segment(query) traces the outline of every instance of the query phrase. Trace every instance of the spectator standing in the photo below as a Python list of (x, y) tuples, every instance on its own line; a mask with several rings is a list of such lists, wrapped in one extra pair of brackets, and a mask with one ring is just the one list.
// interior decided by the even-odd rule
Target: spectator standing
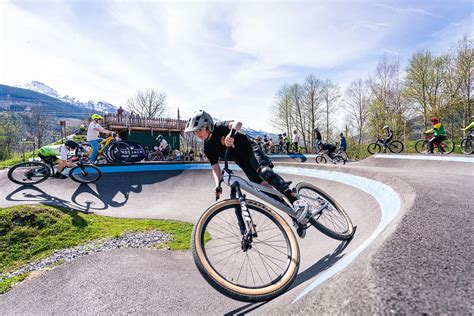
[(322, 137), (320, 132), (318, 128), (317, 127), (313, 130), (314, 134), (314, 147), (317, 153), (318, 152), (319, 152), (321, 144), (322, 144)]
[(340, 133), (340, 144), (339, 149), (345, 152), (347, 151), (347, 145), (346, 138), (345, 138), (343, 133)]
[(122, 123), (123, 121), (123, 113), (124, 111), (121, 105), (117, 110), (117, 117), (118, 123)]
[(293, 133), (293, 149), (295, 153), (297, 153), (299, 152), (298, 148), (299, 148), (300, 135), (298, 134), (297, 130), (294, 130)]

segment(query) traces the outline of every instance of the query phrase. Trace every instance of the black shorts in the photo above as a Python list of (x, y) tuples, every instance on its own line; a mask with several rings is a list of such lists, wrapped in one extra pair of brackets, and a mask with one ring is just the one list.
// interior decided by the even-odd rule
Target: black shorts
[(57, 156), (45, 156), (41, 154), (38, 154), (38, 157), (42, 159), (46, 164), (51, 164), (57, 161), (58, 160)]
[(273, 164), (269, 157), (265, 154), (258, 144), (252, 142), (252, 147), (253, 151), (249, 153), (248, 160), (244, 161), (235, 162), (244, 172), (250, 181), (257, 183), (261, 183), (263, 180), (259, 175), (260, 169), (267, 166), (273, 168)]

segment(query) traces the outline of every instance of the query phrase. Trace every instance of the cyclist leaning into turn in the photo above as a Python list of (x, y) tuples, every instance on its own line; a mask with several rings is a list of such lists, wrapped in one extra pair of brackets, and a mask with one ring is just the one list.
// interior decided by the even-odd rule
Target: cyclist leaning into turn
[[(443, 124), (441, 123), (439, 118), (435, 117), (431, 119), (432, 127), (433, 128), (426, 131), (425, 130), (425, 134), (427, 134), (433, 133), (434, 137), (430, 139), (428, 143), (429, 147), (429, 152), (427, 153), (433, 154), (434, 152), (434, 143), (441, 143), (442, 141), (447, 139), (447, 134)], [(439, 150), (443, 152), (444, 152), (444, 149), (440, 146), (439, 145)]]
[[(243, 123), (236, 121), (228, 121), (214, 122), (211, 116), (207, 112), (200, 110), (195, 113), (189, 120), (185, 129), (185, 133), (193, 132), (196, 136), (204, 142), (204, 152), (211, 165), (213, 177), (216, 185), (214, 192), (217, 198), (222, 192), (220, 185), (222, 174), (220, 166), (218, 162), (220, 158), (224, 158), (227, 147), (231, 147), (229, 154), (228, 160), (233, 160), (243, 171), (250, 181), (263, 185), (272, 186), (284, 195), (292, 203), (297, 214), (298, 221), (303, 219), (310, 210), (308, 206), (301, 201), (297, 200), (296, 195), (290, 188), (288, 183), (279, 175), (273, 171), (273, 163), (269, 158), (262, 150), (255, 141), (243, 134), (239, 133)], [(306, 226), (294, 222), (297, 227), (297, 232), (300, 237), (304, 239)], [(231, 136), (232, 132), (235, 132), (235, 136)]]
[(51, 164), (57, 161), (59, 156), (57, 171), (53, 177), (55, 178), (64, 179), (68, 177), (61, 173), (65, 167), (70, 167), (74, 166), (74, 157), (68, 160), (67, 157), (69, 151), (77, 150), (79, 144), (72, 140), (67, 140), (64, 144), (60, 145), (42, 146), (38, 151), (38, 157), (42, 159), (46, 164)]

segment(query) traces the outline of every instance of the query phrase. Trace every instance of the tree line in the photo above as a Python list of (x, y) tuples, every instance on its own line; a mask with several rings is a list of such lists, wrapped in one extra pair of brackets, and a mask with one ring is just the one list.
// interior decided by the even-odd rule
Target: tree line
[[(354, 144), (359, 146), (370, 138), (380, 135), (385, 124), (391, 126), (397, 139), (404, 140), (420, 137), (420, 132), (428, 128), (430, 117), (440, 117), (446, 126), (450, 137), (459, 137), (463, 134), (460, 128), (468, 124), (472, 115), (474, 54), (472, 37), (464, 35), (462, 39), (454, 43), (448, 52), (438, 55), (428, 50), (416, 52), (409, 58), (407, 69), (401, 69), (400, 61), (384, 55), (380, 58), (373, 74), (367, 78), (358, 78), (352, 81), (343, 92), (338, 84), (326, 79), (321, 79), (311, 74), (301, 83), (285, 84), (278, 89), (272, 109), (272, 123), (275, 128), (290, 135), (292, 131), (297, 130), (307, 150), (311, 150), (314, 142), (314, 129), (318, 127), (325, 141), (334, 141), (341, 131), (348, 135)], [(336, 110), (342, 109), (347, 122), (343, 130), (338, 130), (334, 125)]]

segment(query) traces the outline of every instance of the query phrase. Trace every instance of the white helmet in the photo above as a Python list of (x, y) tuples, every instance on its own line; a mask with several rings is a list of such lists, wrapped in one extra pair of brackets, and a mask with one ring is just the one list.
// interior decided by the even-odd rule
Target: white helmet
[(198, 131), (200, 129), (204, 127), (208, 128), (209, 131), (212, 132), (214, 127), (213, 120), (210, 114), (202, 110), (198, 110), (200, 111), (195, 112), (193, 116), (188, 120), (185, 130), (185, 133)]
[(382, 128), (384, 129), (388, 129), (391, 128), (387, 125), (386, 125)]

